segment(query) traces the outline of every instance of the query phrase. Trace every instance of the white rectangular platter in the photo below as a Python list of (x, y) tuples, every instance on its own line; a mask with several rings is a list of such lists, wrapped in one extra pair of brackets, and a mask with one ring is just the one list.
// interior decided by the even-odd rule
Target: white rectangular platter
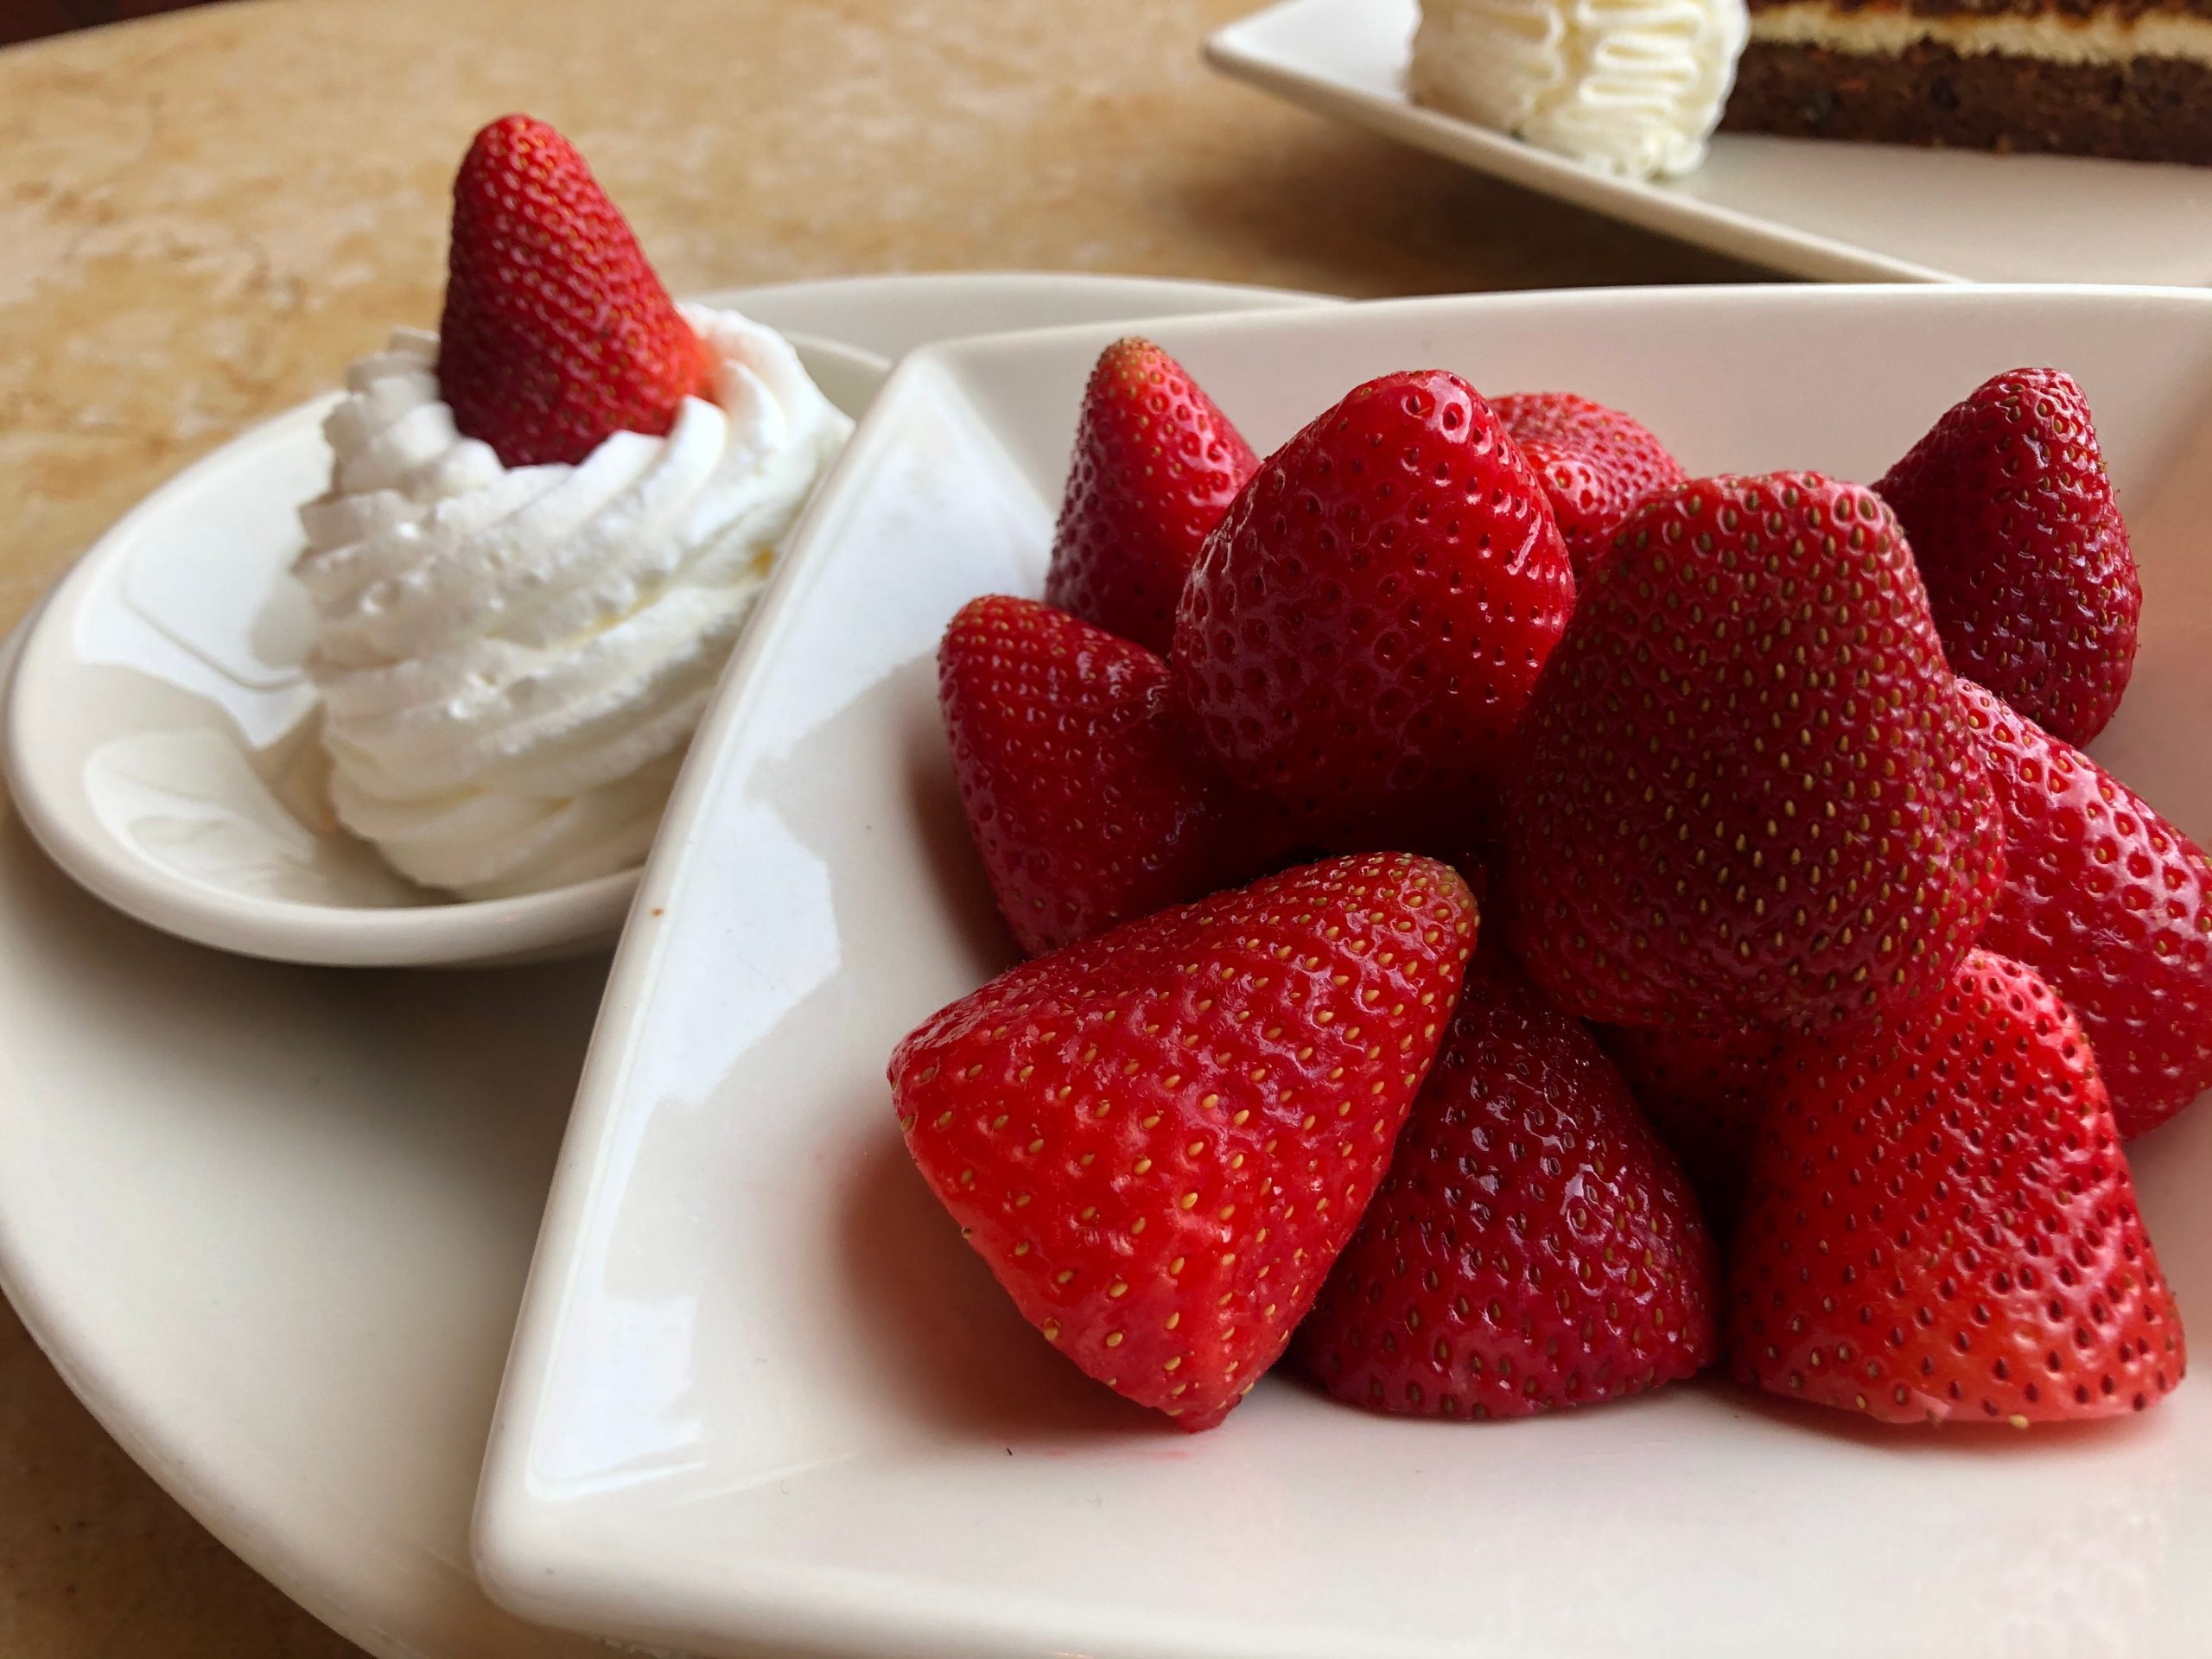
[(1217, 32), (1206, 45), (1211, 63), (1224, 73), (1332, 118), (1357, 124), (1516, 184), (1620, 219), (1796, 275), (1827, 280), (2113, 283), (2198, 285), (2212, 283), (2212, 168), (2043, 156), (2005, 156), (1720, 134), (1704, 167), (1683, 178), (1657, 184), (1608, 177), (1511, 137), (1413, 104), (1404, 87), (1417, 0), (1287, 0)]
[[(808, 522), (696, 748), (626, 936), (557, 1174), (480, 1495), (478, 1567), (498, 1599), (529, 1617), (708, 1653), (963, 1659), (1515, 1659), (1540, 1655), (2182, 1656), (2212, 1618), (2212, 1384), (2196, 1377), (2155, 1413), (2087, 1433), (1888, 1433), (1702, 1382), (1621, 1404), (1490, 1427), (1380, 1419), (1271, 1377), (1219, 1431), (1189, 1438), (1088, 1383), (1020, 1321), (907, 1163), (882, 1075), (896, 1039), (1011, 959), (962, 823), (936, 705), (933, 651), (946, 619), (976, 593), (1037, 591), (1084, 378), (1110, 328), (958, 342), (918, 354), (894, 375)], [(1872, 478), (1955, 398), (1999, 368), (2048, 360), (2074, 371), (2093, 400), (2143, 563), (2145, 627), (2134, 690), (2098, 753), (2193, 833), (2212, 833), (2212, 293), (1887, 287), (1669, 289), (1457, 298), (1161, 323), (1153, 327), (1263, 450), (1374, 372), (1439, 363), (1493, 391), (1570, 387), (1640, 414), (1695, 472), (1808, 467)], [(2139, 1145), (2143, 1204), (2187, 1314), (2212, 1306), (2212, 1110)]]

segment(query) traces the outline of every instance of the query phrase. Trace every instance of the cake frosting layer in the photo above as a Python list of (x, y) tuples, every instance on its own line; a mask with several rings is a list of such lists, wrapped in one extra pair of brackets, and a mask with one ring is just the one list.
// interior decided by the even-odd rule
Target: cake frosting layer
[(772, 557), (851, 424), (816, 387), (786, 340), (733, 312), (685, 309), (719, 363), (713, 399), (688, 398), (665, 437), (618, 431), (578, 464), (505, 467), (485, 443), (461, 435), (438, 390), (435, 336), (408, 329), (349, 372), (346, 395), (325, 423), (334, 461), (331, 492), (302, 511), (309, 544), (296, 567), (319, 621), (308, 669), (321, 691), (336, 816), (412, 880), (469, 897), (497, 896), (586, 879), (635, 865), (649, 846), (683, 752), (770, 570)]
[(1744, 0), (1425, 0), (1408, 79), (1417, 101), (1522, 138), (1605, 172), (1639, 177), (1677, 175), (1698, 166), (1726, 95), (1748, 25)]
[(2195, 17), (2212, 20), (2212, 0), (1747, 0), (1751, 16), (1807, 5), (1845, 14), (1896, 12), (1918, 16), (2056, 17), (2129, 22), (2143, 16)]
[(2082, 15), (2051, 8), (2031, 11), (1929, 10), (1897, 4), (1843, 4), (1833, 0), (1790, 0), (1756, 7), (1751, 16), (1751, 40), (1760, 44), (1809, 47), (1855, 54), (1897, 55), (1918, 44), (1945, 47), (1960, 54), (1999, 54), (2064, 64), (2113, 64), (2145, 58), (2164, 58), (2212, 65), (2212, 16), (2171, 10), (2148, 10), (2132, 16), (2108, 10)]

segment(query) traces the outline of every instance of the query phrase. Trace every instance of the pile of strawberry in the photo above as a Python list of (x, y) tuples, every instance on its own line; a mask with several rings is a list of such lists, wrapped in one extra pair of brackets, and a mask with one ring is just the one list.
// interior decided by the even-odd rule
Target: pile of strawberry
[(942, 704), (968, 823), (1026, 963), (923, 1024), (890, 1061), (898, 1117), (920, 1170), (1031, 1322), (1092, 1377), (1196, 1430), (1216, 1425), (1281, 1355), (1339, 1399), (1385, 1412), (1498, 1419), (1634, 1394), (1725, 1360), (1742, 1383), (1895, 1421), (2078, 1420), (2143, 1409), (2181, 1381), (2183, 1334), (2137, 1206), (2123, 1146), (2212, 1087), (2212, 869), (2200, 849), (2079, 750), (2113, 715), (2133, 669), (2139, 595), (2132, 555), (2080, 389), (2049, 369), (2003, 373), (1972, 393), (1872, 489), (1807, 473), (1692, 480), (1628, 416), (1565, 393), (1487, 400), (1450, 372), (1397, 372), (1359, 386), (1262, 463), (1177, 362), (1133, 339), (1107, 350), (1089, 386), (1044, 603), (984, 597), (953, 618), (940, 654)]

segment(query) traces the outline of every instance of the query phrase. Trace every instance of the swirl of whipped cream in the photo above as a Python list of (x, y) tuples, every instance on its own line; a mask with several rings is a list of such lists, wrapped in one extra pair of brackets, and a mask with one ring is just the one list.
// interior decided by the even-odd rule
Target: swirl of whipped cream
[(313, 601), (318, 626), (307, 668), (321, 693), (332, 804), (340, 822), (415, 881), (472, 898), (540, 889), (630, 868), (648, 849), (683, 751), (786, 534), (852, 424), (815, 386), (788, 341), (737, 314), (687, 306), (684, 313), (720, 361), (712, 400), (688, 398), (664, 438), (618, 431), (579, 463), (505, 467), (486, 444), (459, 435), (436, 382), (436, 337), (409, 329), (348, 372), (346, 395), (324, 423), (334, 459), (331, 491), (301, 511), (309, 544), (294, 569)]
[(1726, 99), (1750, 27), (1745, 0), (1425, 0), (1408, 80), (1419, 101), (1560, 153), (1601, 172), (1641, 178), (1678, 175), (1699, 166)]

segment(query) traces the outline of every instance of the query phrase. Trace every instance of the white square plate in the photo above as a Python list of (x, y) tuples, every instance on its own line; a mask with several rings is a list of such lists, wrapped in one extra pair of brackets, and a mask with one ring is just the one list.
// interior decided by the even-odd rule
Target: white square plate
[[(2152, 1414), (2086, 1433), (1886, 1432), (1704, 1382), (1628, 1402), (1491, 1427), (1381, 1419), (1269, 1378), (1220, 1430), (1191, 1438), (1088, 1382), (1025, 1325), (910, 1168), (882, 1079), (889, 1049), (915, 1022), (1006, 965), (1011, 953), (962, 824), (935, 701), (934, 645), (955, 607), (980, 592), (1037, 592), (1080, 391), (1107, 327), (956, 342), (899, 369), (816, 506), (694, 752), (625, 938), (556, 1181), (479, 1498), (478, 1567), (495, 1596), (525, 1616), (701, 1651), (978, 1659), (1427, 1659), (1433, 1656), (1814, 1654), (2180, 1656), (2212, 1621), (2212, 1383), (2199, 1377)], [(1441, 363), (1496, 391), (1567, 386), (1637, 411), (1698, 471), (1810, 467), (1872, 477), (1981, 378), (2026, 360), (2070, 367), (2093, 398), (2144, 563), (2145, 634), (2133, 691), (2100, 753), (2190, 829), (2212, 832), (2212, 295), (2174, 291), (1769, 287), (1461, 297), (1150, 326), (1265, 450), (1370, 374)], [(2212, 1309), (2212, 1109), (2141, 1145), (2143, 1201), (2185, 1308)]]
[(1220, 70), (1328, 116), (1356, 123), (1508, 181), (1629, 222), (1797, 275), (1830, 280), (2115, 283), (2196, 285), (2212, 283), (2212, 168), (2043, 156), (2012, 156), (1719, 134), (1703, 168), (1681, 180), (1652, 184), (1607, 177), (1529, 144), (1413, 104), (1404, 87), (1417, 0), (1290, 0), (1219, 31), (1208, 43), (1208, 58)]

